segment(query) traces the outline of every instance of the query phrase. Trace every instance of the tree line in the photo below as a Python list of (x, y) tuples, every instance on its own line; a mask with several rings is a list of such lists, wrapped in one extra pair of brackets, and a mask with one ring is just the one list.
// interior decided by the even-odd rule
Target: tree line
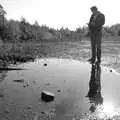
[[(80, 40), (82, 36), (83, 37), (89, 37), (89, 31), (87, 26), (80, 27), (73, 31), (68, 29), (69, 28), (63, 28), (63, 27), (60, 29), (49, 28), (49, 27), (45, 25), (41, 25), (41, 27), (36, 20), (34, 24), (30, 24), (23, 16), (20, 21), (16, 20), (7, 20), (5, 16), (4, 15), (0, 15), (0, 36), (3, 41), (13, 41), (11, 42), (22, 41), (38, 40), (43, 40), (47, 39), (47, 40), (51, 39), (64, 41), (65, 40)], [(116, 25), (108, 26), (103, 27), (102, 31), (103, 37), (112, 36), (120, 36), (120, 24), (114, 24)]]

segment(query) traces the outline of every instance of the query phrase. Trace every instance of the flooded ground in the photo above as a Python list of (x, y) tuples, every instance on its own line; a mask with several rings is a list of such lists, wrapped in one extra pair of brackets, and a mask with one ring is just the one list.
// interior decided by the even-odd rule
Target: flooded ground
[[(36, 59), (35, 62), (30, 62), (18, 65), (16, 66), (19, 68), (25, 68), (25, 70), (3, 71), (0, 72), (0, 119), (9, 120), (43, 120), (47, 118), (40, 118), (38, 114), (41, 114), (52, 111), (55, 115), (53, 119), (60, 120), (73, 120), (81, 119), (89, 114), (89, 115), (93, 116), (93, 114), (97, 114), (96, 116), (102, 119), (106, 117), (110, 118), (117, 114), (118, 116), (120, 109), (120, 96), (119, 92), (120, 90), (119, 83), (120, 85), (119, 77), (120, 79), (120, 74), (102, 67), (99, 63), (92, 65), (88, 63), (81, 62), (77, 60), (67, 59), (48, 58), (44, 59)], [(47, 103), (41, 100), (41, 93), (43, 90), (51, 92), (55, 95), (55, 100), (51, 102)], [(79, 113), (79, 115), (76, 114)]]

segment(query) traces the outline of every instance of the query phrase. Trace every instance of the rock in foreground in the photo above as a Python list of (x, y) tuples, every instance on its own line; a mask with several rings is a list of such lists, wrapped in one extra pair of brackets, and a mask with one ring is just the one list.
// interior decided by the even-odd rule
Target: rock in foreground
[(53, 93), (46, 91), (42, 91), (41, 93), (41, 97), (42, 101), (47, 102), (52, 102), (54, 100), (55, 96)]

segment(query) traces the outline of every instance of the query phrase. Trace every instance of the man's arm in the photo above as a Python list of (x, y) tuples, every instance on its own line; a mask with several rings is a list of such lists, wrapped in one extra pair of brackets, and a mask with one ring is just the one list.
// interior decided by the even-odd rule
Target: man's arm
[(2, 10), (0, 10), (0, 16), (4, 16), (6, 13), (7, 15), (6, 11)]
[(95, 25), (95, 20), (93, 15), (91, 15), (88, 25), (90, 31)]

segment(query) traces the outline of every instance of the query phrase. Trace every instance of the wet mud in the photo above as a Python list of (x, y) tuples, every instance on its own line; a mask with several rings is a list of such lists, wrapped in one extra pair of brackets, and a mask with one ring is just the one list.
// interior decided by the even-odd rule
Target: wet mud
[[(22, 68), (28, 70), (10, 71), (2, 71), (0, 74), (0, 119), (7, 120), (65, 120), (77, 120), (96, 119), (98, 120), (119, 118), (120, 107), (120, 103), (119, 101), (120, 97), (119, 92), (120, 88), (119, 87), (119, 76), (113, 69), (112, 73), (108, 68), (108, 70), (102, 67), (100, 63), (91, 64), (87, 62), (69, 59), (46, 58), (44, 59), (37, 59), (33, 62), (30, 62), (18, 65), (17, 67)], [(43, 90), (48, 91), (54, 95), (55, 95), (55, 99), (49, 103), (44, 102), (41, 98), (41, 93)], [(111, 108), (111, 112), (110, 110), (106, 108)], [(47, 63), (47, 66), (43, 65)]]

